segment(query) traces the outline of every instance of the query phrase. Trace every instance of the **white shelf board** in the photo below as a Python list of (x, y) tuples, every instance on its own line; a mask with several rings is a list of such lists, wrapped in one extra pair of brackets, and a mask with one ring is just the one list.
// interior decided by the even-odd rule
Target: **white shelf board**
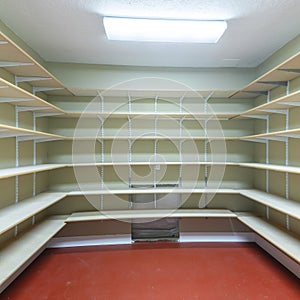
[(202, 193), (213, 194), (215, 193), (220, 194), (239, 194), (239, 190), (231, 189), (208, 189), (186, 188), (179, 188), (173, 187), (175, 188), (153, 188), (145, 189), (141, 188), (121, 189), (108, 189), (100, 190), (72, 191), (67, 193), (68, 196), (94, 195), (117, 195), (148, 194), (170, 194), (168, 193), (177, 194), (204, 194)]
[[(130, 96), (132, 100), (143, 98), (154, 99), (158, 96), (158, 99), (171, 98), (177, 99), (177, 103), (179, 103), (181, 97), (188, 98), (192, 98), (203, 99), (207, 97), (212, 94), (212, 90), (202, 90), (180, 89), (171, 89), (173, 90), (165, 89), (115, 89), (77, 88), (70, 88), (71, 91), (78, 96), (86, 96), (95, 97), (101, 95), (106, 99), (110, 97), (120, 97), (128, 99), (128, 96)], [(232, 90), (214, 90), (213, 93), (212, 98), (226, 98), (230, 96), (234, 91)]]
[(76, 118), (82, 117), (87, 118), (95, 118), (99, 117), (106, 118), (145, 118), (152, 119), (156, 118), (179, 119), (183, 118), (188, 120), (193, 119), (198, 120), (196, 119), (201, 119), (205, 120), (209, 119), (213, 120), (224, 119), (228, 119), (233, 117), (237, 114), (231, 113), (201, 113), (181, 112), (183, 113), (175, 112), (171, 112), (167, 111), (165, 112), (134, 112), (130, 113), (126, 112), (102, 112), (104, 113), (98, 112), (65, 112), (67, 113), (61, 117)]
[(296, 104), (300, 102), (300, 91), (296, 91), (296, 92), (284, 96), (263, 104), (255, 107), (242, 113), (238, 115), (235, 116), (238, 117), (242, 117), (260, 115), (265, 115), (270, 114), (273, 112), (268, 112), (268, 110), (280, 110), (287, 109), (293, 107), (293, 104), (298, 105)]
[(130, 140), (128, 139), (135, 140), (179, 140), (177, 141), (184, 140), (213, 140), (211, 141), (218, 140), (238, 140), (241, 138), (239, 137), (230, 137), (214, 136), (210, 137), (198, 136), (184, 136), (180, 137), (179, 135), (175, 136), (170, 135), (162, 136), (156, 136), (158, 137), (152, 136), (109, 136), (107, 135), (102, 138), (101, 136), (94, 137), (88, 136), (64, 137), (66, 138), (63, 139), (72, 141), (73, 140), (103, 140)]
[(57, 169), (67, 167), (87, 167), (116, 166), (153, 166), (157, 165), (192, 166), (198, 165), (199, 166), (242, 166), (240, 167), (259, 169), (268, 170), (298, 174), (300, 174), (300, 167), (280, 165), (267, 164), (257, 163), (245, 163), (214, 161), (210, 161), (206, 162), (202, 161), (156, 161), (158, 162), (150, 161), (134, 161), (130, 162), (126, 161), (115, 161), (113, 162), (90, 162), (59, 164), (49, 164), (31, 165), (22, 167), (12, 168), (0, 169), (0, 178), (7, 178), (15, 176), (28, 174), (45, 171)]
[(33, 112), (36, 107), (36, 111), (42, 113), (52, 113), (63, 114), (64, 112), (63, 110), (44, 100), (20, 88), (1, 78), (0, 79), (0, 103), (5, 101), (10, 104), (15, 105), (33, 108)]
[(282, 138), (300, 138), (300, 129), (296, 128), (298, 129), (292, 129), (279, 131), (267, 133), (258, 134), (249, 136), (246, 136), (240, 137), (240, 140), (277, 140), (275, 139), (279, 140)]
[(290, 232), (284, 229), (271, 224), (264, 220), (256, 216), (242, 215), (237, 214), (239, 220), (268, 241), (279, 249), (285, 253), (297, 262), (300, 263), (300, 241), (298, 237)]
[[(237, 98), (250, 91), (267, 91), (276, 86), (271, 84), (262, 84), (259, 82), (268, 82), (270, 83), (278, 81), (288, 81), (293, 79), (299, 76), (299, 73), (295, 72), (296, 73), (283, 71), (281, 70), (288, 69), (290, 70), (295, 69), (300, 69), (300, 51), (294, 55), (275, 67), (251, 82), (245, 87), (241, 90), (232, 94), (231, 97)], [(248, 93), (248, 95), (252, 98), (258, 95)]]
[(300, 202), (285, 199), (285, 198), (274, 195), (262, 191), (256, 190), (251, 190), (253, 189), (249, 190), (240, 190), (240, 195), (244, 196), (264, 205), (295, 218), (299, 220), (300, 220)]
[(52, 170), (65, 167), (67, 165), (63, 164), (42, 164), (40, 165), (33, 165), (21, 167), (12, 168), (0, 169), (0, 179), (7, 178), (15, 176), (24, 175), (39, 172), (45, 171)]
[(0, 124), (0, 138), (15, 137), (24, 137), (29, 140), (41, 140), (45, 139), (46, 140), (50, 139), (51, 140), (63, 139), (65, 137), (57, 135), (38, 131), (37, 131), (21, 128), (19, 128), (7, 125)]
[(89, 163), (80, 163), (68, 164), (64, 166), (71, 167), (87, 167), (98, 166), (96, 167), (105, 166), (112, 166), (116, 165), (121, 166), (145, 166), (166, 165), (173, 165), (178, 166), (182, 165), (191, 166), (197, 165), (216, 166), (239, 166), (239, 163), (231, 162), (213, 162), (185, 161), (181, 162), (177, 161), (162, 161), (152, 162), (154, 161), (149, 162), (145, 161), (146, 162), (123, 162), (115, 161), (117, 162)]
[(0, 250), (0, 286), (19, 270), (20, 266), (21, 267), (51, 239), (59, 230), (65, 226), (65, 222), (66, 216), (58, 216), (60, 217), (50, 218), (34, 226), (26, 232), (17, 236), (18, 237), (8, 244), (3, 246)]
[(282, 172), (292, 173), (296, 174), (300, 174), (300, 167), (289, 166), (281, 165), (266, 164), (258, 163), (240, 163), (238, 164), (242, 167), (246, 167), (250, 168), (268, 170)]
[(46, 192), (36, 196), (19, 202), (19, 203), (5, 207), (0, 210), (0, 234), (1, 234), (40, 212), (50, 206), (56, 203), (65, 197), (67, 193), (52, 192), (54, 193)]
[(133, 219), (148, 218), (152, 219), (163, 218), (174, 218), (207, 217), (230, 217), (235, 218), (237, 215), (229, 210), (209, 209), (177, 209), (171, 210), (161, 209), (153, 210), (131, 210), (109, 211), (98, 211), (94, 212), (74, 213), (65, 221), (68, 222), (94, 221), (103, 220), (119, 219), (124, 220)]

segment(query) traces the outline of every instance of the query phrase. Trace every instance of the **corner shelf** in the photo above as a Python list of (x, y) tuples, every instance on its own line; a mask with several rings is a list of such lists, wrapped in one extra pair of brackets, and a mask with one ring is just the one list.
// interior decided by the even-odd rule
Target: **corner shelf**
[(259, 217), (247, 214), (248, 215), (241, 214), (237, 214), (238, 219), (243, 223), (253, 230), (258, 234), (275, 246), (283, 252), (293, 259), (298, 263), (300, 263), (300, 242), (299, 237), (286, 230), (282, 228), (269, 223), (269, 222)]
[(34, 197), (29, 198), (19, 202), (13, 205), (8, 206), (4, 208), (0, 209), (0, 234), (2, 234), (8, 230), (14, 227), (27, 219), (32, 217), (52, 205), (56, 203), (65, 197), (67, 193), (59, 193), (55, 192), (51, 193), (47, 192), (46, 193), (42, 193)]
[(267, 92), (273, 88), (277, 86), (282, 84), (283, 82), (287, 82), (299, 76), (300, 64), (300, 51), (294, 55), (280, 64), (248, 84), (247, 86), (240, 90), (232, 94), (231, 94), (230, 98), (237, 98), (246, 96), (247, 98), (251, 97), (255, 97), (262, 92)]
[(255, 107), (240, 114), (235, 116), (234, 118), (239, 117), (247, 117), (260, 118), (260, 116), (269, 114), (279, 112), (284, 109), (288, 109), (292, 107), (296, 107), (300, 106), (300, 91), (296, 91), (296, 92), (283, 96), (271, 101)]
[(26, 232), (20, 235), (10, 243), (2, 247), (0, 251), (0, 267), (1, 271), (0, 276), (0, 285), (1, 289), (5, 282), (15, 275), (19, 269), (39, 251), (55, 234), (65, 226), (65, 222), (66, 216), (60, 216), (58, 217), (53, 217), (45, 220), (38, 224), (34, 226)]
[(300, 203), (295, 201), (289, 200), (282, 197), (276, 196), (262, 191), (256, 190), (250, 189), (252, 190), (240, 190), (240, 195), (244, 196), (257, 202), (264, 205), (290, 216), (296, 219), (300, 220)]

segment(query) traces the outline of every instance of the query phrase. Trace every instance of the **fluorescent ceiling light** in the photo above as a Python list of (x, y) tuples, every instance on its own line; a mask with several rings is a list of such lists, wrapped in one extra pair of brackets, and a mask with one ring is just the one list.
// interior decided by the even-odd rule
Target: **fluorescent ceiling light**
[(227, 27), (226, 21), (208, 21), (186, 20), (158, 19), (123, 18), (121, 17), (104, 17), (103, 21), (106, 33), (108, 39), (112, 40), (131, 41), (163, 42), (198, 43), (216, 43), (223, 34)]

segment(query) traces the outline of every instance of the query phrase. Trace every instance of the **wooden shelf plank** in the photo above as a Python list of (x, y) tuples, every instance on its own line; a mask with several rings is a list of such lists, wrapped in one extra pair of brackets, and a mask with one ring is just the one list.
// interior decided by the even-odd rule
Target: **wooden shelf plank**
[(66, 167), (89, 167), (112, 166), (116, 165), (121, 166), (138, 166), (161, 165), (159, 164), (168, 165), (174, 165), (178, 166), (182, 165), (191, 166), (197, 165), (218, 166), (239, 166), (239, 163), (229, 162), (195, 162), (191, 161), (183, 162), (174, 161), (172, 162), (122, 162), (86, 163), (62, 164), (49, 164), (31, 165), (27, 166), (10, 168), (0, 169), (0, 179), (29, 174), (46, 171), (53, 170)]
[(279, 131), (267, 133), (258, 134), (249, 136), (246, 136), (240, 137), (240, 140), (250, 140), (261, 139), (263, 140), (281, 138), (300, 138), (300, 129), (296, 128), (297, 129), (292, 129)]
[(197, 113), (193, 114), (189, 112), (184, 112), (180, 113), (176, 112), (134, 112), (130, 113), (126, 112), (106, 112), (102, 113), (92, 112), (65, 112), (67, 113), (61, 117), (76, 118), (82, 117), (89, 118), (95, 118), (99, 117), (106, 118), (126, 118), (128, 117), (133, 118), (138, 117), (145, 118), (149, 118), (149, 119), (158, 117), (159, 118), (173, 118), (177, 119), (184, 118), (187, 120), (196, 119), (194, 120), (201, 119), (209, 119), (213, 120), (224, 119), (228, 119), (233, 117), (237, 114), (231, 113)]
[[(34, 107), (38, 108), (38, 112), (54, 113), (63, 114), (64, 112), (63, 110), (44, 100), (20, 88), (1, 78), (0, 79), (0, 98), (14, 99), (14, 101), (9, 103), (13, 104), (11, 105), (16, 105), (30, 107)], [(15, 99), (19, 98), (20, 100), (18, 101)]]
[(238, 164), (242, 167), (246, 167), (250, 168), (268, 170), (282, 172), (292, 173), (296, 174), (300, 174), (300, 167), (289, 166), (281, 165), (266, 164), (258, 163), (240, 163)]
[(64, 137), (58, 135), (37, 131), (21, 128), (19, 128), (7, 125), (0, 124), (0, 138), (11, 137), (29, 137), (27, 138), (31, 140), (44, 139), (64, 139)]
[(1, 234), (40, 212), (50, 206), (56, 203), (65, 197), (67, 193), (62, 193), (56, 192), (50, 193), (46, 192), (36, 196), (19, 202), (19, 203), (5, 207), (0, 210), (0, 234)]
[(61, 216), (63, 217), (50, 218), (34, 226), (28, 231), (23, 234), (18, 235), (12, 242), (6, 245), (0, 249), (0, 286), (6, 281), (35, 254), (61, 229), (65, 226), (65, 222), (66, 216)]
[(269, 112), (264, 111), (269, 109), (272, 110), (286, 109), (292, 107), (291, 105), (285, 104), (286, 102), (295, 103), (300, 102), (300, 91), (296, 91), (296, 92), (284, 96), (263, 104), (255, 107), (240, 114), (235, 116), (241, 117), (257, 115), (266, 115), (272, 113), (270, 112)]
[(235, 218), (237, 215), (229, 210), (207, 209), (179, 209), (169, 210), (161, 209), (153, 210), (132, 210), (110, 211), (98, 211), (94, 212), (74, 213), (65, 221), (68, 222), (94, 221), (103, 220), (107, 220), (114, 219), (123, 220), (134, 219), (147, 218), (154, 219), (167, 217), (168, 218), (205, 217), (230, 217)]
[(245, 216), (237, 214), (239, 220), (268, 241), (279, 249), (285, 253), (297, 262), (300, 263), (300, 241), (298, 237), (290, 232), (282, 228), (277, 227), (260, 218), (255, 216), (251, 216), (247, 215)]
[[(272, 82), (281, 81), (289, 81), (299, 76), (299, 74), (291, 72), (282, 71), (279, 69), (297, 69), (297, 67), (295, 64), (288, 68), (289, 64), (284, 64), (286, 65), (283, 65), (272, 72), (268, 74), (268, 73), (262, 76), (260, 80), (263, 81), (269, 82), (274, 81)], [(295, 60), (293, 61), (295, 62), (300, 59), (300, 55), (297, 56), (299, 57)], [(298, 65), (300, 69), (299, 62), (298, 64)]]
[(264, 205), (295, 218), (299, 220), (300, 220), (300, 203), (295, 201), (285, 199), (285, 198), (270, 194), (262, 191), (256, 190), (240, 190), (240, 195), (244, 196)]
[[(40, 77), (51, 78), (50, 80), (44, 81), (40, 81), (32, 82), (34, 86), (45, 86), (59, 88), (64, 89), (59, 92), (60, 95), (73, 95), (70, 91), (64, 87), (62, 83), (56, 78), (39, 63), (28, 54), (20, 47), (13, 41), (3, 33), (0, 31), (0, 39), (8, 42), (7, 44), (1, 45), (0, 61), (4, 61), (21, 62), (31, 63), (31, 65), (23, 66), (19, 66), (7, 67), (8, 71), (16, 75), (21, 76), (36, 77)], [(46, 92), (51, 94), (53, 92)]]
[(31, 165), (22, 167), (12, 168), (0, 169), (0, 178), (6, 178), (15, 176), (28, 174), (61, 168), (68, 167), (89, 167), (112, 166), (116, 165), (121, 166), (136, 166), (171, 165), (178, 166), (182, 165), (191, 166), (197, 165), (210, 166), (239, 166), (249, 168), (268, 170), (298, 174), (300, 174), (300, 167), (280, 165), (267, 164), (257, 163), (246, 163), (214, 161), (215, 162), (210, 161), (206, 162), (200, 161), (185, 161), (181, 162), (177, 161), (163, 161), (165, 162), (157, 161), (158, 162), (136, 161), (129, 162), (123, 161), (115, 161), (113, 162), (85, 162), (79, 163), (55, 164), (49, 164)]
[(34, 173), (39, 172), (52, 170), (65, 167), (66, 166), (68, 166), (64, 164), (43, 164), (39, 165), (33, 165), (21, 167), (12, 168), (0, 169), (0, 179), (7, 178), (11, 177), (16, 176)]
[(100, 139), (107, 140), (116, 140), (114, 139), (122, 140), (126, 140), (131, 139), (136, 141), (139, 140), (209, 140), (213, 141), (220, 140), (238, 140), (242, 137), (227, 137), (217, 136), (211, 137), (197, 136), (185, 136), (179, 137), (181, 136), (175, 136), (169, 135), (167, 136), (156, 136), (158, 137), (152, 136), (134, 136), (128, 137), (130, 136), (105, 136), (102, 138), (101, 136), (95, 137), (86, 136), (74, 137), (65, 137), (65, 140), (71, 140), (69, 141), (78, 140), (95, 140), (93, 139), (102, 140)]
[[(259, 82), (263, 81), (264, 82), (286, 81), (291, 80), (299, 76), (297, 73), (281, 71), (284, 69), (300, 69), (300, 51), (294, 55), (275, 67), (248, 84), (248, 85), (239, 91), (232, 94), (231, 97), (236, 98), (243, 96), (248, 91), (267, 91), (273, 87), (267, 84), (264, 84), (264, 89)], [(250, 94), (247, 95), (251, 98), (255, 97), (258, 95)]]
[(150, 166), (157, 165), (174, 165), (178, 166), (183, 165), (189, 166), (189, 165), (193, 166), (196, 165), (217, 166), (239, 166), (239, 163), (231, 162), (207, 162), (185, 161), (181, 162), (177, 161), (151, 162), (144, 161), (146, 162), (137, 162), (131, 161), (133, 162), (108, 162), (100, 163), (102, 162), (96, 163), (82, 163), (68, 164), (65, 166), (70, 167), (88, 167), (97, 166), (97, 167), (104, 166), (112, 166), (116, 165), (121, 166), (147, 166), (152, 165)]
[[(104, 98), (117, 97), (122, 97), (128, 99), (129, 94), (132, 100), (143, 98), (154, 99), (157, 97), (159, 98), (157, 99), (172, 98), (178, 99), (179, 104), (179, 97), (203, 99), (209, 96), (212, 92), (212, 90), (201, 90), (179, 89), (118, 89), (104, 89), (100, 90), (95, 88), (69, 88), (73, 93), (79, 96), (85, 96), (94, 97), (99, 96), (99, 92)], [(232, 90), (214, 90), (213, 98), (228, 98), (234, 91)]]
[(168, 193), (177, 194), (204, 194), (202, 193), (213, 194), (215, 193), (220, 194), (239, 194), (239, 190), (231, 189), (208, 189), (186, 188), (151, 188), (147, 189), (139, 188), (133, 189), (135, 188), (129, 189), (112, 189), (100, 190), (72, 191), (67, 194), (69, 196), (93, 195), (116, 195), (147, 194), (170, 194)]

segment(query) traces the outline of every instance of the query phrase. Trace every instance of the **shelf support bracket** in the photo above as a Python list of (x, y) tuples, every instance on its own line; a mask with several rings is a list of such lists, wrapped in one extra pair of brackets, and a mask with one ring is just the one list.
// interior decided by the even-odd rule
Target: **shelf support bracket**
[(24, 82), (41, 81), (50, 80), (53, 78), (49, 77), (43, 77), (27, 76), (15, 76), (15, 85), (17, 85), (17, 87), (20, 82)]
[(33, 95), (36, 95), (36, 93), (41, 92), (53, 91), (58, 90), (63, 90), (64, 88), (48, 87), (34, 87), (32, 88), (33, 92), (32, 91)]
[(292, 73), (300, 73), (300, 69), (278, 69), (278, 71), (280, 71)]
[(282, 142), (286, 142), (287, 138), (286, 136), (268, 136), (270, 137), (265, 137), (266, 140), (269, 140)]
[(19, 113), (20, 112), (35, 111), (44, 110), (48, 110), (52, 108), (48, 107), (41, 107), (25, 106), (16, 106), (16, 107)]
[(37, 143), (47, 142), (51, 141), (55, 141), (62, 140), (62, 138), (33, 138), (36, 142)]
[(266, 144), (267, 142), (267, 141), (263, 139), (260, 139), (256, 138), (258, 139), (252, 138), (254, 139), (248, 138), (246, 139), (241, 139), (245, 141), (256, 142)]
[(281, 86), (285, 86), (285, 88), (288, 84), (288, 82), (286, 81), (258, 81), (258, 83), (263, 84), (270, 85)]
[(258, 119), (266, 120), (267, 118), (267, 116), (263, 115), (244, 115), (244, 117)]
[(286, 110), (278, 109), (259, 109), (259, 111), (270, 113), (284, 114), (284, 115), (286, 114)]
[(298, 102), (278, 102), (278, 104), (292, 106), (299, 107), (300, 105), (300, 103)]
[(185, 96), (185, 92), (180, 98), (179, 105), (179, 112), (182, 113), (183, 109), (183, 101)]
[(0, 97), (0, 103), (6, 103), (21, 102), (26, 102), (31, 101), (34, 99), (26, 98), (10, 98)]
[(260, 95), (268, 96), (269, 91), (240, 91), (246, 93), (254, 94), (259, 96)]
[(55, 116), (64, 115), (64, 113), (54, 113), (56, 112), (50, 113), (52, 112), (46, 113), (37, 112), (35, 113), (36, 117), (37, 118), (44, 117)]
[(4, 61), (0, 61), (0, 67), (11, 67), (26, 66), (31, 66), (35, 65), (33, 63), (25, 62), (16, 62)]

